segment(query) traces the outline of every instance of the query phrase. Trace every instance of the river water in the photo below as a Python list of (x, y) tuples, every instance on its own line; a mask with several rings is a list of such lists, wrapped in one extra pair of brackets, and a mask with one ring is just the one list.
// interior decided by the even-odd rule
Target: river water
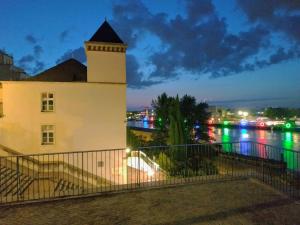
[[(279, 131), (261, 130), (246, 129), (230, 128), (208, 127), (208, 134), (212, 142), (226, 143), (239, 142), (243, 143), (223, 144), (223, 150), (225, 151), (232, 152), (233, 150), (237, 153), (259, 157), (277, 160), (284, 160), (286, 163), (288, 168), (294, 170), (300, 171), (300, 132)], [(141, 121), (129, 121), (127, 125), (130, 127), (137, 127), (149, 129), (154, 129), (153, 124)], [(268, 146), (257, 144), (252, 144), (246, 141), (252, 141), (272, 146)], [(296, 151), (289, 151), (294, 150)]]
[[(213, 142), (226, 142), (249, 141), (253, 141), (274, 146), (281, 148), (289, 149), (293, 150), (300, 151), (300, 133), (298, 132), (281, 131), (259, 130), (247, 129), (225, 128), (209, 127), (208, 133), (210, 137)], [(153, 124), (147, 122), (139, 121), (128, 121), (128, 126), (134, 127), (138, 127), (150, 129), (154, 129)]]

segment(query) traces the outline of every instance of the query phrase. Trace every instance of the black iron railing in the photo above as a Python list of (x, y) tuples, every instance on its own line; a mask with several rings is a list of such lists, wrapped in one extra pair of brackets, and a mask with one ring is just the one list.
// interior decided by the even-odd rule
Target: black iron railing
[(255, 178), (285, 193), (294, 198), (300, 198), (300, 152), (253, 142), (232, 142), (230, 143), (216, 143), (169, 146), (159, 146), (145, 147), (131, 150), (125, 149), (103, 150), (72, 152), (44, 154), (9, 156), (0, 157), (0, 204), (19, 202), (48, 200), (60, 198), (97, 194), (107, 192), (115, 192), (148, 187), (156, 187), (181, 184), (192, 182), (204, 182), (218, 180), (225, 180), (245, 178)]

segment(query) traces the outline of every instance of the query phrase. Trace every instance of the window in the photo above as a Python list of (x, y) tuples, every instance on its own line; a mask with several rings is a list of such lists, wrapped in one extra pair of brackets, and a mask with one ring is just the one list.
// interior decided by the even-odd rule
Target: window
[(54, 110), (54, 94), (52, 93), (42, 93), (42, 97), (41, 102), (42, 103), (41, 107), (41, 111), (44, 112), (53, 112)]
[(41, 129), (42, 145), (50, 145), (54, 144), (55, 139), (54, 132), (54, 125), (42, 125)]

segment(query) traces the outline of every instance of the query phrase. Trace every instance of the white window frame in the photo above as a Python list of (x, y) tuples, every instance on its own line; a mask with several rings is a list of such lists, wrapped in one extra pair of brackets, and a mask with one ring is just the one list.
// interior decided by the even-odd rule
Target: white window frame
[(54, 145), (55, 143), (55, 125), (41, 125), (41, 144), (44, 145)]
[[(54, 112), (55, 106), (54, 97), (54, 93), (52, 92), (45, 92), (41, 93), (41, 112)], [(52, 100), (52, 106), (49, 104)], [(45, 109), (44, 106), (44, 102), (45, 104)], [(52, 96), (52, 97), (50, 96), (51, 94)]]

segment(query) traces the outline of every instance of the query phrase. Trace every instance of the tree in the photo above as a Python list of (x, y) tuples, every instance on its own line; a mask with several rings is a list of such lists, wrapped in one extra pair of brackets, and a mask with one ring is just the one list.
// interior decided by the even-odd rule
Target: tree
[(157, 97), (157, 99), (152, 101), (152, 106), (155, 112), (156, 116), (155, 125), (156, 129), (153, 134), (153, 139), (152, 143), (156, 145), (166, 145), (168, 137), (168, 129), (170, 121), (169, 120), (169, 113), (170, 105), (173, 99), (174, 98), (170, 97), (165, 93), (164, 93)]
[(295, 117), (300, 116), (300, 110), (298, 109), (280, 108), (274, 108), (270, 107), (265, 110), (264, 115), (272, 119), (289, 119)]
[(194, 123), (196, 120), (196, 101), (195, 97), (190, 96), (188, 95), (184, 95), (180, 100), (180, 110), (184, 119), (187, 121), (187, 125), (189, 128), (193, 127)]
[(169, 110), (170, 126), (168, 132), (169, 135), (168, 144), (173, 145), (185, 144), (186, 142), (186, 137), (183, 122), (183, 120), (180, 109), (180, 105), (178, 95), (175, 100), (174, 98), (171, 102)]
[(172, 100), (172, 97), (170, 97), (165, 93), (164, 93), (159, 96), (158, 96), (156, 100), (152, 100), (152, 106), (156, 114), (157, 119), (155, 125), (160, 129), (165, 129), (169, 122), (168, 118), (169, 116), (169, 112), (170, 104)]

